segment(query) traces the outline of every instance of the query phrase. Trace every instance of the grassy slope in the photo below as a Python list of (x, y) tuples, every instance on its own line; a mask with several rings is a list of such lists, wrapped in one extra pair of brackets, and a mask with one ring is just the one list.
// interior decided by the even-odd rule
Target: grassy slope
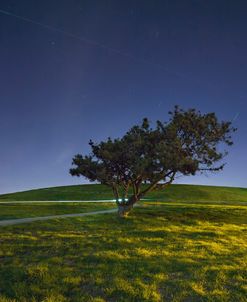
[[(120, 301), (144, 301), (157, 302), (161, 301), (182, 302), (187, 301), (236, 302), (246, 302), (247, 288), (247, 243), (247, 206), (247, 189), (220, 187), (174, 185), (164, 192), (153, 192), (147, 197), (164, 201), (154, 204), (146, 202), (144, 208), (136, 208), (128, 219), (120, 220), (114, 215), (105, 215), (40, 222), (18, 226), (1, 227), (0, 240), (0, 302), (35, 302), (92, 301), (97, 302)], [(78, 200), (111, 199), (112, 195), (108, 188), (98, 185), (84, 185), (52, 188), (2, 195), (0, 201), (31, 200)], [(0, 204), (0, 219), (26, 217), (81, 212), (111, 207), (115, 204), (50, 204), (46, 203), (30, 204), (16, 204)], [(224, 204), (215, 201), (223, 201), (229, 201)], [(188, 203), (192, 200), (198, 203)]]
[[(218, 187), (214, 186), (205, 186), (183, 185), (171, 185), (170, 187), (162, 191), (155, 191), (150, 193), (145, 197), (167, 201), (247, 201), (247, 188)], [(111, 190), (107, 187), (100, 185), (79, 185), (75, 186), (69, 186), (48, 188), (8, 194), (0, 195), (0, 201), (13, 201), (28, 200), (26, 201), (35, 200), (41, 201), (50, 200), (89, 200), (112, 199), (113, 197)]]
[(34, 223), (27, 225), (3, 227), (0, 234), (0, 302), (11, 302), (37, 301), (61, 302), (65, 301), (82, 302), (109, 302), (113, 301), (124, 302), (159, 302), (163, 301), (178, 302), (225, 302), (246, 302), (247, 290), (247, 206), (242, 206), (211, 204), (187, 204), (177, 203), (159, 203), (155, 205), (148, 203), (142, 208), (136, 208), (128, 219), (122, 220), (111, 214)]
[(10, 219), (31, 217), (44, 216), (64, 214), (81, 213), (109, 209), (116, 207), (115, 203), (56, 203), (51, 203), (41, 202), (39, 203), (26, 203), (18, 204), (14, 203), (8, 204), (0, 204), (0, 220)]

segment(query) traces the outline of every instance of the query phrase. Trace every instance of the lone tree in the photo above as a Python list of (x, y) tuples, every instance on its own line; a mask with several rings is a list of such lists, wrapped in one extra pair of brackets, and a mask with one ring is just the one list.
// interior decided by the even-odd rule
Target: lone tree
[(228, 153), (223, 149), (223, 145), (233, 145), (231, 134), (236, 130), (229, 121), (219, 121), (214, 113), (203, 114), (195, 109), (183, 110), (176, 106), (174, 110), (169, 113), (170, 117), (168, 122), (157, 121), (155, 128), (151, 127), (148, 119), (144, 118), (141, 125), (135, 125), (121, 138), (113, 139), (109, 138), (105, 141), (99, 143), (95, 143), (90, 140), (91, 154), (84, 156), (80, 154), (74, 156), (72, 164), (74, 167), (70, 169), (71, 176), (83, 176), (92, 181), (97, 181), (111, 187), (115, 196), (118, 207), (118, 212), (120, 216), (127, 216), (134, 204), (150, 191), (159, 188), (164, 188), (173, 182), (176, 176), (183, 175), (194, 175), (198, 172), (202, 173), (208, 171), (212, 172), (222, 170), (225, 164), (221, 160)]

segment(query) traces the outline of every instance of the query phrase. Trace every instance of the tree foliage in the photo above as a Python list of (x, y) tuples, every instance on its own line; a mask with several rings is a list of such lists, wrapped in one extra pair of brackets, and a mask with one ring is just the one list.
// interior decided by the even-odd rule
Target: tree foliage
[[(148, 119), (144, 118), (141, 125), (134, 125), (122, 138), (110, 139), (97, 143), (90, 141), (91, 151), (90, 155), (84, 155), (78, 154), (74, 156), (70, 173), (74, 176), (83, 176), (92, 181), (97, 181), (111, 187), (115, 196), (118, 205), (123, 208), (126, 212), (149, 191), (158, 188), (167, 186), (177, 177), (183, 175), (194, 175), (199, 172), (214, 171), (219, 171), (223, 169), (224, 165), (222, 162), (223, 157), (227, 154), (223, 147), (233, 145), (232, 134), (236, 130), (229, 121), (219, 121), (214, 113), (203, 114), (195, 109), (184, 110), (175, 105), (174, 111), (169, 112), (169, 118), (168, 122), (157, 121), (156, 126), (152, 128)], [(146, 182), (146, 186), (141, 185)]]

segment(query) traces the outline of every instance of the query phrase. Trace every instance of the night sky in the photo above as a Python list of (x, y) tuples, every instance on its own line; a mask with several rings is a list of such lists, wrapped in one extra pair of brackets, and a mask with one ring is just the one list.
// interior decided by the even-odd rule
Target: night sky
[(213, 111), (222, 119), (233, 121), (238, 130), (234, 137), (235, 143), (226, 159), (227, 165), (223, 172), (214, 175), (179, 178), (180, 183), (223, 185), (246, 187), (247, 149), (246, 135), (247, 131), (247, 1), (209, 0), (130, 1), (126, 0), (99, 1), (69, 0), (46, 0), (38, 1), (0, 0), (0, 139), (0, 193), (43, 187), (76, 184), (81, 183), (83, 179), (73, 178), (68, 173), (73, 155), (77, 153), (85, 153), (89, 151), (88, 142), (91, 138), (97, 142), (110, 136), (115, 137), (120, 136), (131, 126), (146, 116), (153, 121), (157, 119), (166, 120), (168, 111), (176, 104), (186, 109), (194, 107), (204, 112)]

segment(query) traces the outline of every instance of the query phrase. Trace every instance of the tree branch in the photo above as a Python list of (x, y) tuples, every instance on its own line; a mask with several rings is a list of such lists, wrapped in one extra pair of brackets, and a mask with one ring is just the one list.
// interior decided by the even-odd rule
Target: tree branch
[(150, 184), (150, 186), (149, 186), (144, 190), (138, 194), (138, 198), (140, 195), (140, 197), (145, 195), (147, 193), (152, 190), (157, 186), (158, 182), (165, 178), (170, 176), (172, 174), (171, 178), (170, 178), (169, 182), (165, 183), (168, 184), (170, 184), (174, 179), (176, 172), (172, 171), (171, 171), (166, 174), (161, 176), (158, 180)]

